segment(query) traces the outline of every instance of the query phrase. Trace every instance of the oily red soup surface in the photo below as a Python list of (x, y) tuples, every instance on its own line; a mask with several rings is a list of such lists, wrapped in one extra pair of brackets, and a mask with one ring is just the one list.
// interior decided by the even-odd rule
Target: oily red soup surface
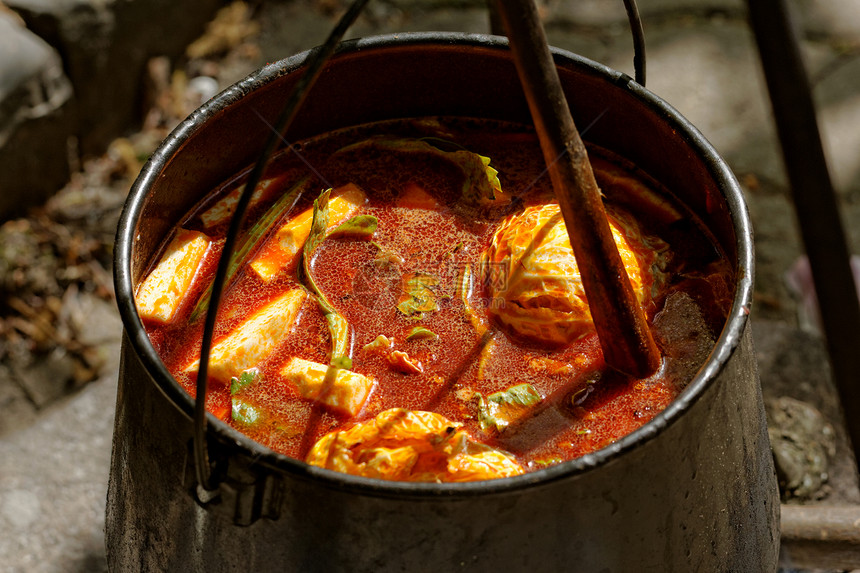
[[(393, 122), (352, 128), (308, 141), (277, 157), (266, 175), (284, 174), (281, 190), (252, 208), (247, 220), (252, 224), (294, 180), (310, 175), (313, 189), (300, 197), (286, 219), (308, 209), (321, 190), (353, 183), (365, 191), (369, 200), (352, 215), (374, 215), (379, 225), (371, 238), (344, 236), (324, 240), (309, 262), (313, 280), (349, 325), (352, 370), (377, 381), (357, 416), (345, 416), (304, 398), (278, 371), (292, 356), (327, 364), (332, 343), (323, 313), (312, 299), (305, 300), (294, 326), (282, 335), (273, 352), (257, 365), (266, 382), (247, 390), (280, 423), (253, 427), (232, 420), (230, 385), (211, 381), (206, 405), (213, 414), (271, 449), (301, 459), (315, 441), (331, 431), (370, 418), (391, 407), (434, 411), (463, 424), (473, 438), (513, 454), (525, 469), (537, 469), (600, 449), (649, 421), (680, 393), (707, 357), (726, 317), (734, 283), (727, 263), (703, 227), (656, 182), (607, 152), (592, 148), (591, 158), (608, 206), (637, 221), (641, 231), (660, 245), (658, 276), (645, 278), (652, 295), (645, 309), (665, 360), (660, 372), (644, 380), (628, 380), (606, 369), (596, 335), (591, 332), (563, 346), (520, 337), (494, 319), (489, 272), (480, 260), (504, 217), (553, 198), (535, 135), (526, 127), (471, 120), (436, 119)], [(149, 337), (180, 384), (193, 396), (195, 376), (182, 370), (199, 355), (203, 317), (193, 314), (196, 301), (212, 280), (227, 223), (205, 230), (199, 215), (243, 182), (241, 173), (216, 190), (177, 227), (202, 231), (214, 241), (176, 318), (168, 324), (146, 323)], [(437, 157), (372, 151), (334, 152), (374, 134), (440, 138), (491, 159), (504, 191), (514, 198), (509, 204), (484, 210), (462, 206), (463, 173)], [(290, 288), (302, 288), (296, 263), (267, 283), (245, 269), (230, 284), (221, 303), (216, 342), (266, 303)], [(480, 429), (475, 396), (504, 391), (522, 382), (530, 384), (542, 398), (540, 405), (502, 431)], [(419, 275), (434, 277), (435, 310), (408, 317), (397, 308), (407, 295), (409, 279)], [(422, 371), (394, 367), (385, 353), (363, 347), (383, 334)], [(436, 201), (436, 206), (397, 206), (407, 189), (418, 185)], [(435, 333), (436, 338), (406, 338), (417, 325)], [(473, 275), (464, 298), (462, 286), (465, 269)]]

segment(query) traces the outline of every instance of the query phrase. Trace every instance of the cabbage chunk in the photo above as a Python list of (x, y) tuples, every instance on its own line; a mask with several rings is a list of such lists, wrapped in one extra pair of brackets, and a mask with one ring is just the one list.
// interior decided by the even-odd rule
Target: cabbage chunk
[[(592, 331), (594, 327), (578, 268), (558, 203), (529, 206), (520, 213), (510, 216), (500, 225), (483, 257), (484, 270), (493, 302), (489, 309), (501, 323), (516, 334), (532, 340), (561, 345), (567, 344)], [(653, 281), (651, 267), (656, 260), (656, 252), (647, 246), (635, 222), (608, 215), (612, 233), (638, 301), (644, 306), (650, 301), (650, 287)]]
[(322, 438), (313, 446), (306, 459), (309, 464), (354, 475), (389, 480), (424, 482), (460, 482), (509, 477), (522, 474), (524, 470), (511, 455), (473, 440), (461, 426), (436, 413), (393, 408), (382, 412), (374, 418), (357, 424), (345, 430), (333, 431)]

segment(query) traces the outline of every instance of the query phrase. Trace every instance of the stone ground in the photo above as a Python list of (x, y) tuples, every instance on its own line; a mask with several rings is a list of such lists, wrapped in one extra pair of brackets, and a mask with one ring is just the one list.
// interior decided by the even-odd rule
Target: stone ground
[[(648, 87), (673, 105), (704, 133), (730, 164), (744, 187), (755, 229), (757, 262), (756, 301), (752, 319), (764, 392), (771, 406), (786, 395), (814, 406), (835, 429), (835, 451), (828, 469), (830, 481), (810, 495), (829, 503), (860, 502), (855, 464), (848, 448), (820, 337), (787, 285), (785, 276), (802, 252), (756, 52), (742, 0), (640, 0), (648, 51)], [(0, 567), (5, 571), (85, 572), (105, 570), (103, 542), (104, 512), (121, 326), (106, 294), (93, 289), (57, 296), (60, 302), (74, 298), (65, 311), (72, 333), (91, 335), (86, 341), (90, 365), (99, 375), (93, 382), (64, 383), (60, 391), (8, 383), (13, 377), (0, 362)], [(792, 4), (801, 33), (803, 50), (819, 110), (820, 123), (853, 252), (860, 253), (860, 235), (854, 230), (860, 220), (860, 33), (860, 4), (853, 0), (794, 0)], [(331, 28), (339, 5), (335, 0), (270, 1), (256, 5), (254, 18), (260, 27), (251, 47), (231, 51), (214, 65), (205, 61), (187, 69), (187, 78), (210, 75), (222, 88), (258, 66), (320, 43)], [(633, 75), (631, 45), (620, 0), (554, 0), (541, 5), (550, 42)], [(371, 3), (350, 36), (422, 30), (488, 32), (488, 19), (482, 3), (476, 1), (414, 0), (378, 2)], [(114, 165), (125, 157), (125, 172), (97, 192), (85, 168), (60, 195), (65, 211), (89, 207), (99, 197), (108, 222), (128, 185), (127, 173), (135, 171), (134, 156), (144, 146), (134, 128), (125, 144), (111, 147)], [(47, 379), (69, 377), (69, 363), (55, 355), (30, 366), (49, 369)], [(172, 85), (168, 61), (153, 62), (150, 75)], [(826, 450), (832, 445), (819, 436), (810, 436), (810, 447)], [(212, 80), (204, 78), (195, 83), (204, 94)], [(17, 227), (3, 227), (14, 238)], [(784, 566), (791, 569), (791, 555), (786, 555)], [(62, 225), (82, 224), (73, 218)], [(170, 127), (163, 116), (159, 127)]]

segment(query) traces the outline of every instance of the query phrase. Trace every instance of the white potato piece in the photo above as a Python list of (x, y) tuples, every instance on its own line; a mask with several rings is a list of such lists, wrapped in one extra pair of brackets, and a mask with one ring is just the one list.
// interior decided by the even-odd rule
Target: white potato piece
[(281, 374), (295, 386), (304, 398), (318, 400), (332, 409), (354, 416), (360, 411), (374, 384), (374, 380), (357, 373), (343, 369), (338, 369), (329, 387), (324, 389), (326, 374), (329, 367), (322, 364), (294, 357), (281, 369)]
[[(264, 306), (224, 338), (215, 344), (211, 350), (209, 364), (209, 378), (227, 384), (233, 376), (237, 376), (244, 371), (256, 366), (270, 354), (283, 340), (290, 330), (306, 297), (306, 292), (302, 289), (292, 289)], [(196, 372), (199, 367), (199, 359), (185, 368), (185, 372)]]
[(211, 243), (210, 239), (202, 233), (195, 231), (180, 229), (169, 245), (154, 270), (148, 275), (139, 288), (135, 298), (139, 315), (143, 319), (163, 324), (171, 322), (174, 318), (178, 309), (185, 300), (196, 275)]

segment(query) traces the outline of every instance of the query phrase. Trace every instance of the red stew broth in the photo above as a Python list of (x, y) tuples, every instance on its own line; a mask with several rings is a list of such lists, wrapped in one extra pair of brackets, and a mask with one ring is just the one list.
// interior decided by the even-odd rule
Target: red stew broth
[[(489, 320), (487, 283), (478, 276), (479, 259), (505, 215), (549, 199), (552, 192), (536, 136), (528, 127), (486, 121), (442, 118), (365, 125), (317, 137), (277, 156), (266, 174), (284, 173), (282, 188), (310, 173), (315, 182), (290, 212), (293, 216), (310, 207), (321, 190), (354, 182), (368, 194), (368, 203), (354, 214), (376, 215), (379, 227), (372, 239), (334, 238), (324, 241), (311, 261), (314, 280), (350, 325), (353, 370), (378, 381), (358, 416), (351, 419), (304, 400), (278, 372), (292, 356), (327, 364), (331, 343), (323, 315), (311, 297), (305, 301), (296, 323), (277, 350), (259, 365), (266, 383), (254, 386), (254, 397), (284, 422), (276, 428), (235, 427), (275, 451), (300, 459), (317, 439), (340, 426), (367, 419), (391, 407), (434, 411), (463, 424), (474, 438), (513, 454), (526, 469), (537, 469), (600, 449), (641, 426), (663, 410), (694, 377), (722, 328), (733, 294), (732, 270), (706, 229), (665, 189), (629, 163), (601, 149), (590, 148), (590, 157), (607, 204), (636, 218), (642, 231), (669, 244), (663, 259), (665, 278), (647, 312), (665, 361), (660, 371), (648, 379), (629, 381), (607, 369), (594, 332), (560, 349), (517, 338)], [(504, 190), (515, 198), (510, 206), (481, 213), (458, 204), (464, 175), (436, 157), (366, 151), (333, 155), (336, 150), (376, 134), (442, 138), (491, 159)], [(189, 320), (194, 303), (213, 278), (227, 223), (203, 232), (215, 240), (195, 281), (192, 302), (181, 307), (177, 318), (168, 325), (145, 324), (151, 340), (177, 381), (193, 396), (195, 379), (181, 370), (199, 355), (203, 319)], [(215, 334), (216, 342), (264, 303), (300, 284), (294, 265), (266, 284), (252, 272), (243, 272), (224, 293)], [(534, 415), (498, 433), (482, 431), (477, 421), (473, 393), (490, 394), (526, 381), (544, 398)], [(397, 312), (404, 278), (419, 271), (439, 277), (437, 309), (418, 320)], [(380, 354), (362, 348), (382, 333), (423, 367), (423, 373), (401, 373)], [(467, 264), (475, 275), (468, 303), (493, 327), (482, 337), (466, 316), (456, 287)], [(419, 184), (441, 203), (438, 211), (392, 206), (407, 184)], [(204, 231), (199, 214), (243, 182), (247, 171), (223, 183), (177, 227)], [(208, 390), (207, 409), (232, 426), (229, 386), (212, 381)], [(395, 252), (403, 261), (386, 267), (374, 263), (380, 248)], [(420, 324), (438, 335), (438, 339), (405, 339), (409, 331)], [(253, 222), (280, 193), (251, 209), (247, 220)], [(491, 347), (490, 359), (481, 359), (484, 346)]]

